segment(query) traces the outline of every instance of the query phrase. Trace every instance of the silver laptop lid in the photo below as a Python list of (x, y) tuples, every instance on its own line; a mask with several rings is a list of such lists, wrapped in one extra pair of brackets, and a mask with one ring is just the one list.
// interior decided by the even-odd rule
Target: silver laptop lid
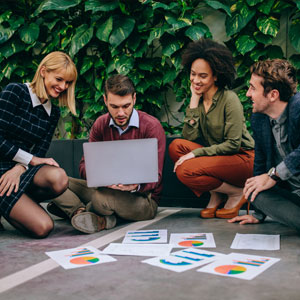
[(150, 138), (148, 139), (120, 140), (116, 141), (89, 142), (83, 144), (83, 150), (85, 159), (85, 163), (87, 182), (88, 187), (97, 187), (106, 186), (114, 184), (138, 184), (158, 181), (158, 153), (157, 138)]

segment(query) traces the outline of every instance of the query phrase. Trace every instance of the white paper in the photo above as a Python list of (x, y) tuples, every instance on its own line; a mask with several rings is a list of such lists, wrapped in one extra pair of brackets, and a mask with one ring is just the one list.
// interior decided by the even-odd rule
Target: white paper
[(122, 243), (128, 244), (131, 243), (137, 244), (146, 243), (152, 244), (155, 243), (167, 243), (167, 230), (138, 230), (136, 231), (127, 231)]
[(44, 252), (51, 258), (64, 268), (67, 269), (89, 266), (95, 265), (108, 262), (116, 261), (116, 259), (107, 255), (105, 255), (99, 250), (90, 246), (85, 247), (81, 247), (75, 248), (56, 251)]
[(280, 248), (280, 235), (275, 235), (253, 234), (241, 234), (237, 233), (232, 243), (231, 248), (234, 249), (244, 249), (265, 250), (279, 250)]
[(142, 261), (142, 262), (158, 267), (170, 270), (176, 272), (181, 272), (203, 265), (208, 263), (220, 257), (224, 256), (224, 254), (202, 250), (202, 249), (190, 248), (171, 253), (169, 256), (164, 256), (156, 257)]
[(170, 252), (172, 248), (172, 245), (168, 244), (130, 244), (110, 243), (103, 251), (103, 253), (114, 255), (121, 255), (142, 256), (152, 256), (169, 255)]
[(215, 248), (216, 246), (213, 235), (212, 233), (178, 233), (174, 234), (171, 234), (170, 239), (170, 244), (173, 244), (174, 247), (179, 248), (188, 248), (186, 247), (203, 248), (207, 247), (210, 248)]
[(230, 277), (248, 280), (252, 279), (263, 272), (281, 259), (275, 258), (252, 255), (232, 253), (215, 261), (210, 264), (203, 267), (196, 271), (202, 272), (209, 273), (217, 275)]

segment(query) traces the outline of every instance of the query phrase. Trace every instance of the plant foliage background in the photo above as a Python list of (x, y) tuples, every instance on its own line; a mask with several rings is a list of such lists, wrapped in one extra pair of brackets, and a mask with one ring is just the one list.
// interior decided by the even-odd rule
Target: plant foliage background
[[(0, 66), (2, 70), (0, 74), (0, 89), (10, 82), (26, 82), (32, 79), (37, 66), (43, 57), (51, 51), (61, 50), (69, 54), (73, 59), (77, 67), (79, 75), (76, 91), (77, 116), (71, 116), (66, 109), (62, 109), (63, 122), (67, 138), (86, 138), (92, 122), (106, 110), (102, 100), (104, 81), (111, 75), (115, 73), (127, 74), (135, 83), (138, 94), (137, 108), (156, 116), (163, 107), (170, 121), (173, 116), (166, 98), (171, 92), (175, 101), (182, 103), (178, 111), (183, 111), (189, 100), (189, 92), (188, 75), (181, 68), (181, 55), (188, 43), (201, 37), (214, 38), (214, 34), (203, 21), (203, 15), (208, 7), (226, 15), (225, 25), (227, 37), (225, 43), (232, 51), (236, 61), (237, 75), (235, 86), (244, 107), (245, 115), (248, 121), (251, 110), (249, 101), (245, 95), (249, 78), (249, 67), (257, 60), (269, 58), (283, 58), (286, 50), (271, 43), (277, 35), (283, 22), (287, 23), (287, 34), (294, 51), (292, 56), (288, 58), (296, 67), (300, 68), (300, 24), (300, 0), (227, 0), (223, 1), (207, 0), (202, 1), (190, 0), (164, 0), (159, 1), (145, 0), (47, 0), (43, 1), (31, 0), (13, 0), (0, 2)], [(175, 127), (168, 122), (162, 122), (166, 133), (181, 133), (180, 125)]]

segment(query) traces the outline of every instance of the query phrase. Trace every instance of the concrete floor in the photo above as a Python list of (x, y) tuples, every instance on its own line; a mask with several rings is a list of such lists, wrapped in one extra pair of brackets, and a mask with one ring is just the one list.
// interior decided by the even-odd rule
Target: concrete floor
[[(90, 235), (81, 234), (73, 229), (66, 220), (56, 219), (54, 232), (47, 238), (42, 240), (35, 240), (22, 235), (3, 221), (6, 230), (0, 233), (1, 242), (0, 251), (0, 299), (39, 299), (67, 299), (128, 300), (199, 299), (203, 300), (210, 299), (260, 299), (283, 299), (296, 300), (300, 299), (300, 236), (293, 230), (270, 220), (263, 224), (255, 225), (247, 225), (229, 224), (225, 220), (217, 219), (202, 220), (199, 216), (199, 209), (179, 209), (179, 211), (159, 220), (153, 220), (149, 223), (145, 222), (128, 223), (109, 230)], [(107, 263), (89, 267), (66, 270), (61, 267), (53, 267), (53, 263), (44, 252), (76, 247), (83, 244), (96, 245), (102, 250), (108, 242), (121, 242), (126, 231), (131, 230), (130, 225), (140, 229), (167, 229), (168, 233), (205, 232), (213, 232), (217, 248), (207, 249), (223, 253), (237, 252), (281, 258), (280, 261), (254, 279), (249, 281), (196, 272), (197, 268), (182, 273), (178, 273), (141, 263), (144, 257), (124, 256), (116, 256), (117, 262)], [(229, 247), (236, 233), (280, 234), (281, 240), (281, 249), (277, 251), (234, 250)], [(167, 210), (172, 210), (176, 208), (160, 208), (160, 216)], [(25, 282), (18, 285), (17, 282)]]

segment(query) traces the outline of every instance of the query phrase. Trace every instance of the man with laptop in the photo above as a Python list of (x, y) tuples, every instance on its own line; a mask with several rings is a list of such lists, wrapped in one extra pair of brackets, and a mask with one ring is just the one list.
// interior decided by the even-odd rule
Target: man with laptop
[[(84, 144), (84, 155), (80, 161), (79, 172), (82, 179), (69, 178), (69, 188), (60, 196), (52, 200), (54, 204), (69, 217), (74, 228), (84, 233), (93, 233), (105, 229), (113, 228), (116, 224), (116, 216), (126, 220), (137, 221), (151, 219), (155, 217), (157, 210), (159, 195), (162, 190), (162, 172), (166, 140), (164, 131), (159, 121), (154, 117), (144, 112), (135, 110), (136, 94), (132, 81), (125, 75), (114, 75), (105, 82), (105, 89), (104, 102), (109, 112), (98, 118), (92, 126), (88, 142), (120, 141), (113, 144), (113, 148), (123, 149), (124, 144), (124, 150), (120, 155), (114, 156), (109, 153), (105, 154), (107, 159), (99, 166), (93, 169), (93, 160), (89, 156), (89, 169), (86, 170), (85, 155), (96, 155), (88, 153), (96, 151)], [(127, 178), (132, 176), (131, 164), (127, 165), (130, 160), (134, 161), (140, 155), (144, 160), (153, 159), (153, 163), (143, 167), (145, 174), (153, 172), (152, 164), (157, 173), (152, 182), (148, 182), (154, 176), (142, 180), (125, 184)], [(103, 187), (101, 181), (98, 186), (94, 178), (98, 169), (100, 181), (101, 174), (109, 176), (109, 173), (115, 174), (116, 181), (108, 181), (107, 186)], [(126, 141), (140, 139), (140, 143), (133, 145), (141, 150), (133, 155), (126, 150)], [(147, 147), (151, 147), (157, 151), (153, 157), (145, 152)], [(103, 171), (101, 166), (109, 162), (112, 170)], [(149, 146), (144, 145), (144, 139), (149, 139)], [(48, 210), (55, 214), (52, 203)], [(120, 174), (124, 177), (124, 182), (119, 182)], [(101, 143), (96, 143), (92, 146), (101, 147)], [(99, 163), (95, 156), (95, 165)], [(102, 143), (108, 145), (109, 143)]]

